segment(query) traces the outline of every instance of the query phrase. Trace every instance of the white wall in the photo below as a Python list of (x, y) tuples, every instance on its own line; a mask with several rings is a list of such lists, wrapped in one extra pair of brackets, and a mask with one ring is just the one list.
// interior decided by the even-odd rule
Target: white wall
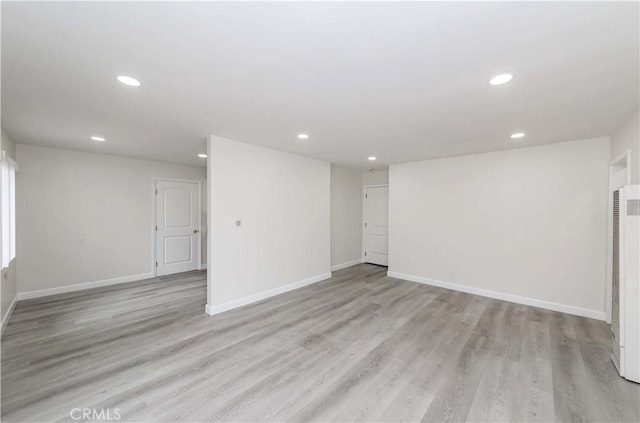
[(21, 295), (26, 292), (61, 288), (71, 285), (120, 278), (150, 277), (153, 267), (152, 240), (153, 208), (152, 177), (164, 177), (205, 180), (205, 168), (41, 147), (17, 144), (17, 157), (20, 168), (17, 178), (17, 227), (18, 291)]
[(332, 166), (331, 171), (331, 261), (332, 269), (336, 270), (345, 266), (360, 262), (362, 233), (362, 179), (360, 171)]
[(629, 150), (631, 151), (630, 176), (631, 184), (640, 184), (640, 109), (637, 109), (611, 136), (611, 158), (614, 159), (625, 153)]
[[(2, 324), (6, 323), (4, 319), (8, 317), (8, 312), (11, 305), (15, 298), (17, 291), (17, 268), (18, 254), (11, 262), (7, 268), (1, 269), (0, 278), (0, 303)], [(15, 144), (9, 137), (5, 130), (1, 128), (0, 133), (0, 150), (5, 152), (9, 157), (15, 160), (16, 159), (15, 150)]]
[(384, 185), (389, 183), (389, 171), (385, 170), (386, 171), (370, 171), (362, 173), (362, 185)]
[(6, 152), (9, 157), (15, 160), (16, 156), (15, 149), (15, 143), (9, 136), (3, 128), (1, 128), (0, 139), (1, 150)]
[(604, 319), (605, 299), (606, 239), (609, 138), (600, 138), (504, 151), (394, 165), (390, 166), (390, 273), (412, 277), (418, 281), (429, 282), (424, 278), (458, 284), (463, 289), (485, 294), (500, 293), (512, 300), (525, 301), (552, 308), (559, 304), (564, 311)]
[[(211, 136), (208, 142), (209, 220), (208, 314), (213, 314), (251, 302), (307, 283), (330, 277), (330, 163)], [(241, 221), (241, 226), (235, 226), (236, 219)]]

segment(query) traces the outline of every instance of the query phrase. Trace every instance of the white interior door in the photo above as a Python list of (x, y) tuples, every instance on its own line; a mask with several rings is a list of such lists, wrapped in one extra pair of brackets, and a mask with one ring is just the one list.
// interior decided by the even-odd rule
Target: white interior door
[(189, 271), (198, 269), (200, 240), (200, 188), (198, 183), (192, 182), (166, 181), (160, 179), (156, 184), (156, 257), (157, 275), (163, 275)]
[(388, 266), (388, 219), (389, 197), (389, 187), (367, 187), (365, 193), (365, 261), (369, 263)]

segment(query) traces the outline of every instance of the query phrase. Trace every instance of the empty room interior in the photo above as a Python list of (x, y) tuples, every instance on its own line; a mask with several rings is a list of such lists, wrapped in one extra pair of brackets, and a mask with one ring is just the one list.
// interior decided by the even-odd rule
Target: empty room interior
[(1, 1), (1, 97), (0, 190), (1, 420), (8, 422), (464, 422), (640, 422), (640, 2), (41, 2)]

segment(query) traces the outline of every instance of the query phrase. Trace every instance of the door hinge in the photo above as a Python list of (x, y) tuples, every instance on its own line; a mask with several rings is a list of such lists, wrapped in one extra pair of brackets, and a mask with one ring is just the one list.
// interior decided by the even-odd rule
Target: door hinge
[(158, 267), (158, 262), (156, 260), (156, 267)]
[(158, 190), (156, 188), (155, 192), (156, 196), (158, 194)]
[(366, 229), (367, 227), (367, 222), (365, 222), (365, 224), (364, 225)]
[(368, 198), (368, 194), (365, 194), (365, 198)]
[(365, 258), (367, 256), (367, 252), (365, 250), (364, 254)]
[(156, 224), (155, 228), (156, 232), (158, 230), (158, 226)]

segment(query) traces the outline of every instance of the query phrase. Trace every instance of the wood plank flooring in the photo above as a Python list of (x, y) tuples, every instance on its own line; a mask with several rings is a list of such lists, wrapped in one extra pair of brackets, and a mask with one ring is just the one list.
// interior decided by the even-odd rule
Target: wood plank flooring
[(2, 341), (2, 420), (6, 422), (75, 421), (69, 413), (76, 407), (119, 414), (122, 421), (234, 421), (238, 422), (283, 421), (377, 422), (382, 421), (591, 421), (604, 422), (640, 420), (640, 387), (619, 377), (609, 359), (609, 329), (605, 323), (386, 277), (386, 268), (363, 264), (339, 271), (331, 279), (246, 307), (212, 317), (205, 315), (206, 274), (198, 272), (20, 302), (5, 331)]

